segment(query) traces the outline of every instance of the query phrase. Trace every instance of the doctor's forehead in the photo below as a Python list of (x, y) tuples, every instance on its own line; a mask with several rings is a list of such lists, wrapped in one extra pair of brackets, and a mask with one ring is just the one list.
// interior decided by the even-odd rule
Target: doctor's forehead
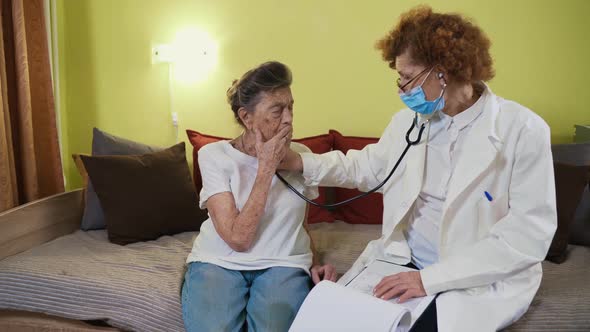
[(408, 51), (406, 51), (395, 58), (395, 68), (397, 72), (401, 75), (407, 76), (413, 74), (417, 71), (421, 71), (424, 67), (414, 62), (411, 56)]

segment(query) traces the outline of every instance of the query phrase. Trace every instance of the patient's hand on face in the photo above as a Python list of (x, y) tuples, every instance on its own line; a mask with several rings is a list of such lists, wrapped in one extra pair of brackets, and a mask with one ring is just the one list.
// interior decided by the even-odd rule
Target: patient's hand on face
[(256, 153), (260, 167), (273, 173), (276, 171), (277, 167), (285, 157), (287, 150), (290, 150), (287, 144), (290, 140), (292, 133), (292, 126), (286, 126), (280, 130), (271, 138), (265, 141), (261, 132), (259, 129), (254, 129), (256, 140)]

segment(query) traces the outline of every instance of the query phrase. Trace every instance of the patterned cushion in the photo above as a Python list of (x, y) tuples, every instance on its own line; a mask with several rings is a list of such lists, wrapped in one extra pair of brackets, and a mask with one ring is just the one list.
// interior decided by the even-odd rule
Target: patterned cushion
[(340, 221), (336, 221), (333, 223), (324, 223), (309, 225), (309, 230), (315, 246), (320, 262), (327, 263), (334, 265), (338, 274), (342, 274), (346, 272), (365, 248), (369, 241), (379, 238), (381, 234), (382, 225), (356, 224), (351, 224)]
[(590, 326), (590, 267), (590, 247), (570, 245), (568, 249), (568, 259), (559, 265), (548, 261), (542, 261), (543, 277), (541, 285), (527, 313), (518, 321), (507, 329), (507, 331), (587, 331)]

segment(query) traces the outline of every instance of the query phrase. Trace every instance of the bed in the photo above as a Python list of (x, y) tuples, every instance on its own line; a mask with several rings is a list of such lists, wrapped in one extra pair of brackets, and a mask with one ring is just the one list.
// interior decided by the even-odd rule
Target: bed
[[(104, 230), (86, 232), (79, 230), (82, 208), (82, 190), (76, 190), (43, 199), (0, 214), (0, 331), (119, 331), (126, 330), (149, 331), (183, 331), (179, 295), (184, 269), (184, 261), (190, 250), (196, 231), (161, 237), (157, 240), (122, 246), (110, 243)], [(568, 258), (562, 265), (543, 261), (544, 277), (541, 287), (528, 312), (508, 331), (588, 331), (590, 326), (590, 247), (569, 245)], [(321, 260), (334, 265), (338, 273), (344, 273), (364, 248), (367, 242), (380, 236), (380, 225), (353, 224), (337, 221), (310, 225), (310, 230)]]

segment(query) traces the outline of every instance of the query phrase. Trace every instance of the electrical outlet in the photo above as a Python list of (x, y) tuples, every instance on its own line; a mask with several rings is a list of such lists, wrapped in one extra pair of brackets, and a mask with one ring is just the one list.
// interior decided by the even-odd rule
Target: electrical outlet
[(174, 127), (178, 127), (179, 120), (178, 115), (178, 113), (176, 112), (172, 112), (172, 123)]

